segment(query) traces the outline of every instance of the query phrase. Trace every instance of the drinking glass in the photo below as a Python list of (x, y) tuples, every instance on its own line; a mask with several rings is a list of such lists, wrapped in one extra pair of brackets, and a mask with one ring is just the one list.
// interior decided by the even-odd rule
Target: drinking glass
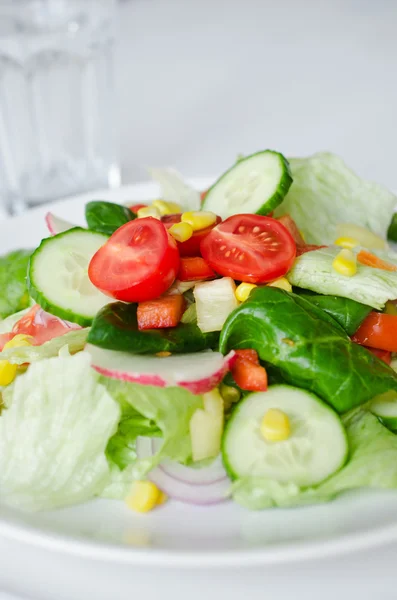
[(104, 186), (116, 187), (120, 182), (120, 171), (116, 160), (115, 143), (113, 59), (115, 0), (0, 0), (0, 205), (13, 215), (27, 208), (47, 201)]

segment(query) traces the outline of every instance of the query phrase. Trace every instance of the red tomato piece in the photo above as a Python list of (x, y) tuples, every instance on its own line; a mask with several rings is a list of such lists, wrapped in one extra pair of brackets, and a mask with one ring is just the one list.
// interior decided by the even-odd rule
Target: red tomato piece
[(352, 337), (352, 341), (368, 347), (391, 352), (397, 352), (397, 316), (381, 313), (371, 312), (366, 318)]
[[(212, 225), (204, 229), (194, 232), (191, 238), (190, 238), (184, 242), (177, 242), (178, 247), (181, 257), (190, 256), (200, 256), (200, 246), (201, 242), (217, 224), (221, 223), (221, 217), (217, 216), (216, 222)], [(168, 230), (173, 224), (181, 222), (181, 214), (174, 214), (172, 215), (165, 215), (160, 219)]]
[(129, 206), (129, 208), (133, 213), (137, 214), (138, 210), (142, 208), (146, 208), (147, 206), (147, 204), (139, 203), (138, 204), (134, 204), (136, 205)]
[(73, 329), (80, 329), (80, 326), (61, 319), (45, 311), (36, 303), (14, 326), (12, 332), (11, 338), (18, 334), (22, 334), (32, 336), (34, 341), (33, 345), (40, 345), (56, 337), (60, 337)]
[(137, 313), (138, 328), (141, 330), (165, 328), (176, 327), (179, 323), (185, 309), (186, 302), (182, 294), (177, 295), (167, 296), (153, 300), (149, 300), (138, 304)]
[(391, 352), (374, 348), (366, 347), (369, 351), (390, 366), (391, 362)]
[(165, 227), (158, 219), (148, 217), (131, 221), (120, 227), (96, 253), (91, 260), (88, 271), (91, 282), (104, 293), (116, 299), (127, 302), (140, 302), (157, 298), (163, 294), (173, 283), (179, 268), (180, 258), (175, 240), (169, 235)]
[(286, 274), (294, 262), (296, 253), (296, 245), (291, 235), (284, 225), (275, 219), (259, 215), (247, 214), (240, 214), (230, 217), (215, 227), (201, 243), (201, 252), (203, 257), (214, 270), (221, 275), (228, 276), (240, 281), (252, 283), (264, 283), (272, 281)]
[(277, 220), (284, 225), (284, 226), (289, 232), (293, 238), (297, 247), (302, 247), (306, 245), (306, 244), (302, 236), (296, 223), (292, 217), (288, 213), (278, 218)]
[(251, 349), (244, 349), (242, 350), (236, 350), (237, 356), (231, 371), (236, 384), (242, 389), (248, 391), (266, 391), (268, 383), (267, 373), (264, 367), (260, 365), (258, 356), (256, 351)]
[(258, 355), (256, 350), (252, 349), (239, 349), (235, 351), (239, 359), (249, 361), (247, 362), (251, 362), (254, 364), (258, 365), (260, 364)]
[(217, 276), (214, 272), (204, 259), (200, 257), (186, 257), (181, 259), (180, 266), (177, 278), (181, 281), (197, 281), (210, 278), (214, 278)]

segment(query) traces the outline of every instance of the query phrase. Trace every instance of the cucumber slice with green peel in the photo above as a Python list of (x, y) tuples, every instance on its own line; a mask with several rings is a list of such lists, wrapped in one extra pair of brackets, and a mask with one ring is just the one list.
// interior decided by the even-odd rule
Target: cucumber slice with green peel
[(272, 211), (280, 204), (287, 193), (292, 182), (292, 178), (288, 161), (283, 155), (271, 150), (265, 150), (241, 159), (219, 178), (216, 182), (208, 191), (201, 209), (214, 212), (224, 219), (235, 214), (244, 213), (254, 213), (265, 215)]
[(374, 398), (370, 404), (370, 411), (378, 418), (380, 422), (393, 432), (397, 432), (397, 393), (393, 389)]
[[(315, 485), (329, 477), (343, 466), (348, 456), (348, 444), (345, 430), (338, 415), (316, 396), (304, 390), (285, 385), (270, 386), (268, 391), (249, 394), (236, 407), (226, 427), (224, 434), (222, 451), (225, 468), (232, 479), (247, 476), (260, 476), (286, 483), (293, 483), (301, 487)], [(289, 418), (291, 429), (290, 437), (284, 441), (270, 442), (266, 441), (260, 431), (261, 422), (267, 411), (273, 408), (283, 411)]]
[(90, 325), (97, 312), (111, 300), (96, 288), (88, 278), (88, 266), (93, 254), (107, 241), (108, 236), (75, 227), (65, 232), (43, 240), (31, 257), (28, 270), (28, 288), (30, 296), (45, 310), (54, 315), (72, 322), (85, 326)]

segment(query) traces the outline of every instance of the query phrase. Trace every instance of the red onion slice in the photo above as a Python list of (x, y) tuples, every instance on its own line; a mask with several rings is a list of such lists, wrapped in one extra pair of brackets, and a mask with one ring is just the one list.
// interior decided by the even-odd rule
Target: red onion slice
[[(148, 478), (152, 481), (171, 498), (188, 504), (199, 505), (207, 505), (216, 504), (227, 500), (230, 492), (230, 481), (217, 458), (210, 466), (199, 469), (190, 468), (170, 461), (155, 468), (149, 473)], [(151, 438), (140, 437), (137, 441), (137, 453), (139, 458), (146, 458), (154, 455), (162, 441), (157, 439), (153, 445)]]

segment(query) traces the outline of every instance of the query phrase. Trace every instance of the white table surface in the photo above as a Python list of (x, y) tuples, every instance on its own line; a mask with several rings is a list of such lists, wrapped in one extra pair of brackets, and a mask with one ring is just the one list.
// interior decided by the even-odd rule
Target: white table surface
[[(397, 2), (389, 0), (143, 0), (131, 0), (121, 5), (120, 31), (116, 56), (118, 102), (117, 113), (120, 124), (120, 153), (124, 174), (128, 181), (145, 178), (143, 166), (174, 164), (187, 175), (196, 176), (216, 173), (231, 163), (239, 152), (246, 153), (267, 147), (281, 150), (288, 155), (307, 154), (323, 148), (338, 152), (361, 174), (395, 188), (397, 184), (396, 154), (397, 60)], [(169, 571), (137, 569), (104, 565), (34, 550), (0, 539), (0, 600), (15, 600), (14, 593), (44, 600), (102, 600), (138, 597), (148, 600), (163, 598), (188, 598), (192, 600), (219, 598), (237, 599), (248, 595), (252, 599), (333, 599), (387, 600), (397, 598), (395, 574), (397, 545), (336, 559), (238, 572)]]

